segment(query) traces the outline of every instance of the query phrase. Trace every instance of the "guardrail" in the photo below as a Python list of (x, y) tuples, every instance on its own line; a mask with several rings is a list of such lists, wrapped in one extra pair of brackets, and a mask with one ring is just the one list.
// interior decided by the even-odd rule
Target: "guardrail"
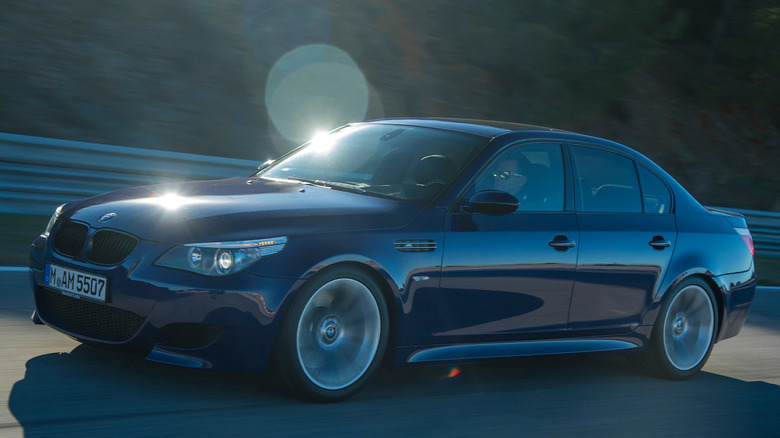
[(109, 191), (133, 186), (196, 179), (218, 179), (252, 174), (259, 163), (255, 161), (225, 158), (145, 149), (8, 134), (0, 134), (0, 213), (13, 213), (49, 215), (59, 204)]
[[(198, 179), (218, 179), (251, 174), (259, 163), (251, 160), (244, 160), (90, 143), (0, 133), (0, 213), (11, 213), (49, 215), (59, 204), (113, 190), (139, 185)], [(780, 213), (720, 208), (744, 214), (754, 240), (756, 254), (769, 257), (780, 257)]]

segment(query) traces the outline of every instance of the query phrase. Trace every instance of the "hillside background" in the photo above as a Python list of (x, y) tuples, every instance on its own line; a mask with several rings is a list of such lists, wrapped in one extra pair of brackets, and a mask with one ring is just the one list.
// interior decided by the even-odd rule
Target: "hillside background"
[(398, 1), (318, 0), (284, 1), (238, 0), (70, 0), (4, 0), (0, 17), (0, 132), (260, 160), (278, 156), (320, 130), (329, 130), (347, 122), (385, 117), (436, 116), (496, 119), (550, 126), (613, 139), (639, 150), (664, 167), (705, 204), (780, 212), (780, 2), (776, 0), (614, 0), (508, 1), (402, 0)]

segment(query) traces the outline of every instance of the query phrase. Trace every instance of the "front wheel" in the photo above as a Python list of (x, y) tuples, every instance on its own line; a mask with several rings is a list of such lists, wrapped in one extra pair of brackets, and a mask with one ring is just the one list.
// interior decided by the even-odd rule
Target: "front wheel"
[(710, 288), (703, 280), (694, 278), (682, 282), (672, 293), (663, 306), (654, 327), (648, 350), (645, 355), (646, 365), (654, 374), (673, 379), (685, 379), (699, 371), (704, 365), (712, 350), (717, 331), (718, 317), (716, 302)]
[(347, 268), (334, 268), (315, 277), (306, 284), (295, 298), (282, 324), (274, 359), (275, 371), (281, 383), (299, 396), (316, 401), (338, 401), (355, 394), (380, 364), (388, 343), (388, 310), (377, 284), (372, 278), (361, 271)]

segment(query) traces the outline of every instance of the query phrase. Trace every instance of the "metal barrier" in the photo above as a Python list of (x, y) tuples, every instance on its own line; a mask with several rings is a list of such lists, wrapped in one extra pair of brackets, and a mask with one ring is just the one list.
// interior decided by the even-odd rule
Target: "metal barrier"
[[(49, 215), (59, 204), (113, 190), (138, 185), (198, 179), (215, 179), (250, 175), (259, 163), (254, 161), (171, 152), (8, 134), (0, 134), (0, 213), (11, 213)], [(780, 257), (780, 213), (721, 208), (743, 214), (751, 231), (755, 245), (756, 254), (769, 257)]]
[(13, 213), (49, 215), (59, 204), (109, 191), (132, 186), (196, 179), (206, 180), (250, 175), (259, 163), (255, 161), (226, 158), (90, 143), (0, 133), (0, 213)]

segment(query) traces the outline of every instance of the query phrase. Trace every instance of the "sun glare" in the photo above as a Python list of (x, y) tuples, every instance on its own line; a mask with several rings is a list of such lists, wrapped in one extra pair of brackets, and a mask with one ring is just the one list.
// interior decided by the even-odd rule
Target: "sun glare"
[(174, 193), (162, 193), (158, 195), (140, 200), (144, 203), (157, 205), (167, 210), (176, 210), (183, 206), (198, 203), (199, 201), (189, 197), (184, 197)]
[(320, 154), (324, 154), (328, 152), (332, 147), (335, 141), (334, 135), (330, 135), (326, 132), (316, 132), (310, 141), (310, 147), (315, 153)]

